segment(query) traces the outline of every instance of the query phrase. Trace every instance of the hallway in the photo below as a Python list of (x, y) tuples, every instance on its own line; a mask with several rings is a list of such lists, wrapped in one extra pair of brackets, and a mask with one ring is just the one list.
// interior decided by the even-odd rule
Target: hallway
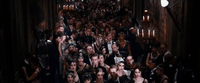
[[(163, 56), (166, 54), (162, 50), (161, 44), (167, 44), (166, 49), (174, 56), (167, 65), (170, 65), (176, 60), (180, 58), (180, 62), (188, 69), (191, 69), (195, 77), (197, 83), (197, 79), (200, 72), (199, 65), (192, 65), (199, 63), (199, 41), (194, 37), (199, 36), (193, 31), (197, 30), (193, 27), (197, 27), (194, 22), (195, 15), (194, 14), (195, 9), (193, 0), (7, 0), (4, 2), (0, 1), (1, 14), (0, 37), (1, 48), (0, 57), (0, 83), (18, 83), (22, 81), (19, 75), (22, 63), (26, 57), (27, 53), (39, 58), (39, 62), (42, 73), (47, 72), (49, 73), (48, 66), (44, 66), (44, 64), (50, 65), (51, 62), (46, 63), (43, 59), (43, 54), (47, 54), (49, 56), (50, 51), (44, 52), (45, 48), (42, 46), (50, 43), (46, 40), (50, 40), (55, 45), (59, 59), (63, 52), (65, 55), (66, 48), (69, 52), (69, 46), (62, 50), (62, 52), (57, 47), (62, 40), (63, 36), (66, 37), (65, 40), (69, 45), (74, 44), (77, 53), (79, 54), (81, 49), (84, 55), (89, 55), (86, 48), (91, 45), (94, 49), (96, 54), (102, 53), (103, 47), (105, 47), (107, 56), (108, 59), (113, 53), (113, 47), (108, 47), (109, 37), (110, 33), (113, 43), (117, 43), (120, 56), (125, 62), (128, 55), (131, 55), (134, 60), (134, 64), (144, 69), (144, 74), (149, 67), (146, 60), (147, 60), (148, 54), (152, 52), (152, 48), (156, 46), (158, 52), (162, 58), (160, 63), (164, 63)], [(169, 6), (172, 11), (173, 16), (170, 16), (170, 11), (167, 11), (167, 8), (161, 6), (161, 1), (169, 1)], [(47, 81), (43, 79), (52, 79), (47, 76), (43, 78), (41, 73), (39, 80), (47, 83)], [(172, 78), (175, 74), (173, 70), (173, 76), (167, 75), (170, 79), (170, 83), (175, 80)], [(70, 61), (66, 60), (65, 59), (66, 62), (68, 66)], [(58, 43), (56, 38), (61, 38)], [(149, 77), (144, 75), (144, 76), (147, 80)], [(176, 65), (178, 69), (177, 62), (173, 63)], [(71, 54), (67, 52), (66, 55), (67, 56)], [(57, 64), (55, 65), (60, 65), (62, 61)], [(106, 63), (106, 57), (104, 62)], [(197, 49), (194, 48), (195, 45)], [(55, 82), (59, 83), (63, 82)]]

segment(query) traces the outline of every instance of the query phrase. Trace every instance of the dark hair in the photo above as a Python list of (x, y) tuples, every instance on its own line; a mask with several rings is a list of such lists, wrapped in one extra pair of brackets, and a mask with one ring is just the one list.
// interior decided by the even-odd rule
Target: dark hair
[(76, 63), (76, 59), (72, 59), (69, 61), (69, 65), (74, 62)]
[(165, 43), (161, 43), (161, 45), (164, 45), (167, 49), (168, 47), (169, 46)]
[(125, 36), (125, 33), (124, 32), (120, 32), (119, 31), (118, 36), (122, 35)]
[(105, 60), (105, 56), (101, 53), (103, 52), (99, 53), (98, 54), (98, 58), (101, 56), (103, 56)]
[(91, 58), (97, 56), (98, 58), (98, 54), (96, 53), (95, 53), (91, 55)]
[(37, 57), (31, 57), (29, 62), (34, 64), (35, 66), (39, 65), (39, 61)]
[(139, 69), (139, 72), (140, 70), (142, 75), (142, 71), (141, 66), (137, 66), (134, 68), (135, 69), (131, 71), (130, 77), (133, 78), (135, 74), (135, 70), (138, 69)]
[(65, 73), (65, 78), (67, 81), (67, 76), (70, 75), (72, 75), (73, 78), (75, 78), (74, 71), (73, 71), (70, 69), (68, 69)]
[(151, 45), (151, 48), (157, 48), (155, 49), (159, 48), (155, 45)]
[(57, 34), (58, 37), (61, 37), (65, 34), (63, 32), (59, 31)]
[(72, 34), (74, 34), (78, 33), (76, 30), (72, 30)]
[(79, 53), (75, 55), (78, 57), (76, 57), (78, 61), (79, 56), (80, 58), (81, 56), (84, 60), (84, 56), (83, 53)]
[(158, 64), (157, 68), (158, 67), (162, 68), (161, 72), (162, 70), (165, 74), (165, 70), (166, 66), (162, 63)]
[(127, 55), (125, 58), (126, 61), (127, 57), (131, 56), (133, 60), (133, 56), (131, 55)]
[(50, 39), (51, 35), (52, 37), (52, 30), (47, 29), (47, 30), (44, 31), (46, 35), (46, 38), (47, 40)]
[(96, 70), (96, 74), (97, 76), (98, 72), (101, 72), (106, 73), (104, 72), (102, 67), (98, 67)]
[(90, 74), (86, 72), (87, 73), (84, 73), (82, 77), (83, 79), (83, 81), (90, 80), (92, 80), (92, 76)]
[(106, 25), (104, 30), (105, 32), (108, 27), (110, 33), (111, 29), (110, 27)]

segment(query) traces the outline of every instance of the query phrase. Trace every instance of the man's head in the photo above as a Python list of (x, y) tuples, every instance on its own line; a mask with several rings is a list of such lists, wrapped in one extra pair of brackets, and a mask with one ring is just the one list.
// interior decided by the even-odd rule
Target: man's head
[(150, 60), (149, 63), (149, 69), (154, 69), (157, 65), (156, 61), (154, 61)]
[(115, 65), (114, 67), (111, 67), (110, 70), (110, 74), (112, 78), (113, 79), (117, 79), (118, 75), (117, 73), (117, 69)]
[(92, 64), (92, 65), (97, 67), (98, 65), (98, 55), (96, 53), (91, 56)]
[(160, 45), (160, 48), (163, 53), (167, 52), (168, 48), (167, 44), (163, 43)]
[(69, 21), (69, 25), (73, 25), (74, 22), (73, 19), (70, 19)]
[(87, 54), (90, 55), (94, 53), (94, 48), (93, 47), (89, 45), (88, 47), (87, 45), (86, 51), (87, 49)]
[(75, 30), (72, 31), (72, 36), (73, 38), (77, 38), (77, 33), (79, 33)]
[(111, 41), (112, 39), (112, 33), (108, 33), (107, 38), (108, 41)]
[(133, 65), (134, 60), (131, 55), (128, 55), (125, 60), (127, 66), (129, 66)]
[(112, 48), (113, 52), (118, 52), (119, 46), (118, 47), (117, 43), (113, 43)]
[(152, 46), (151, 50), (153, 51), (151, 52), (155, 52), (153, 53), (157, 52), (157, 47), (156, 46)]
[(85, 32), (87, 36), (91, 36), (92, 30), (91, 32), (91, 28), (87, 27), (85, 30)]

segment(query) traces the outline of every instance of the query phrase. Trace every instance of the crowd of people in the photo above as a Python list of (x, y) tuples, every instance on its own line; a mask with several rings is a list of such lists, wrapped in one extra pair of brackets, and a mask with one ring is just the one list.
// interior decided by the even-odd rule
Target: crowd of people
[[(184, 60), (177, 56), (171, 54), (168, 48), (167, 44), (162, 43), (160, 44), (148, 44), (151, 46), (148, 46), (150, 50), (145, 53), (138, 42), (136, 42), (136, 31), (134, 27), (138, 25), (134, 18), (132, 12), (128, 8), (128, 6), (124, 6), (120, 8), (120, 4), (110, 1), (103, 1), (99, 4), (98, 1), (90, 2), (86, 0), (83, 2), (81, 2), (73, 12), (69, 12), (61, 10), (58, 14), (56, 23), (53, 30), (48, 29), (44, 31), (36, 29), (34, 32), (37, 39), (37, 43), (36, 50), (35, 54), (31, 53), (27, 53), (22, 65), (20, 68), (20, 76), (23, 82), (24, 83), (168, 83), (183, 82), (179, 79), (182, 79), (181, 75), (177, 72), (178, 68), (183, 68), (180, 63)], [(147, 58), (143, 58), (145, 63), (146, 64), (141, 64), (141, 61), (137, 58), (143, 55), (143, 56)], [(194, 82), (188, 77), (186, 78), (192, 83)]]

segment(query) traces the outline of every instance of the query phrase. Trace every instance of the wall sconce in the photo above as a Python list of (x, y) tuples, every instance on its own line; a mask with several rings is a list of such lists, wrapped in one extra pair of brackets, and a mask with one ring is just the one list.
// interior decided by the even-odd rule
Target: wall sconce
[[(180, 0), (178, 1), (170, 7), (167, 5), (169, 4), (168, 0), (161, 0), (161, 6), (167, 9), (167, 11), (175, 24), (176, 28), (177, 26), (178, 31), (182, 32), (181, 31), (182, 29), (182, 25), (181, 24), (175, 16), (175, 14), (171, 9), (171, 7), (175, 5), (180, 1), (182, 1), (182, 16), (184, 13), (184, 1), (186, 0)], [(182, 19), (182, 21), (183, 21), (183, 20)]]

